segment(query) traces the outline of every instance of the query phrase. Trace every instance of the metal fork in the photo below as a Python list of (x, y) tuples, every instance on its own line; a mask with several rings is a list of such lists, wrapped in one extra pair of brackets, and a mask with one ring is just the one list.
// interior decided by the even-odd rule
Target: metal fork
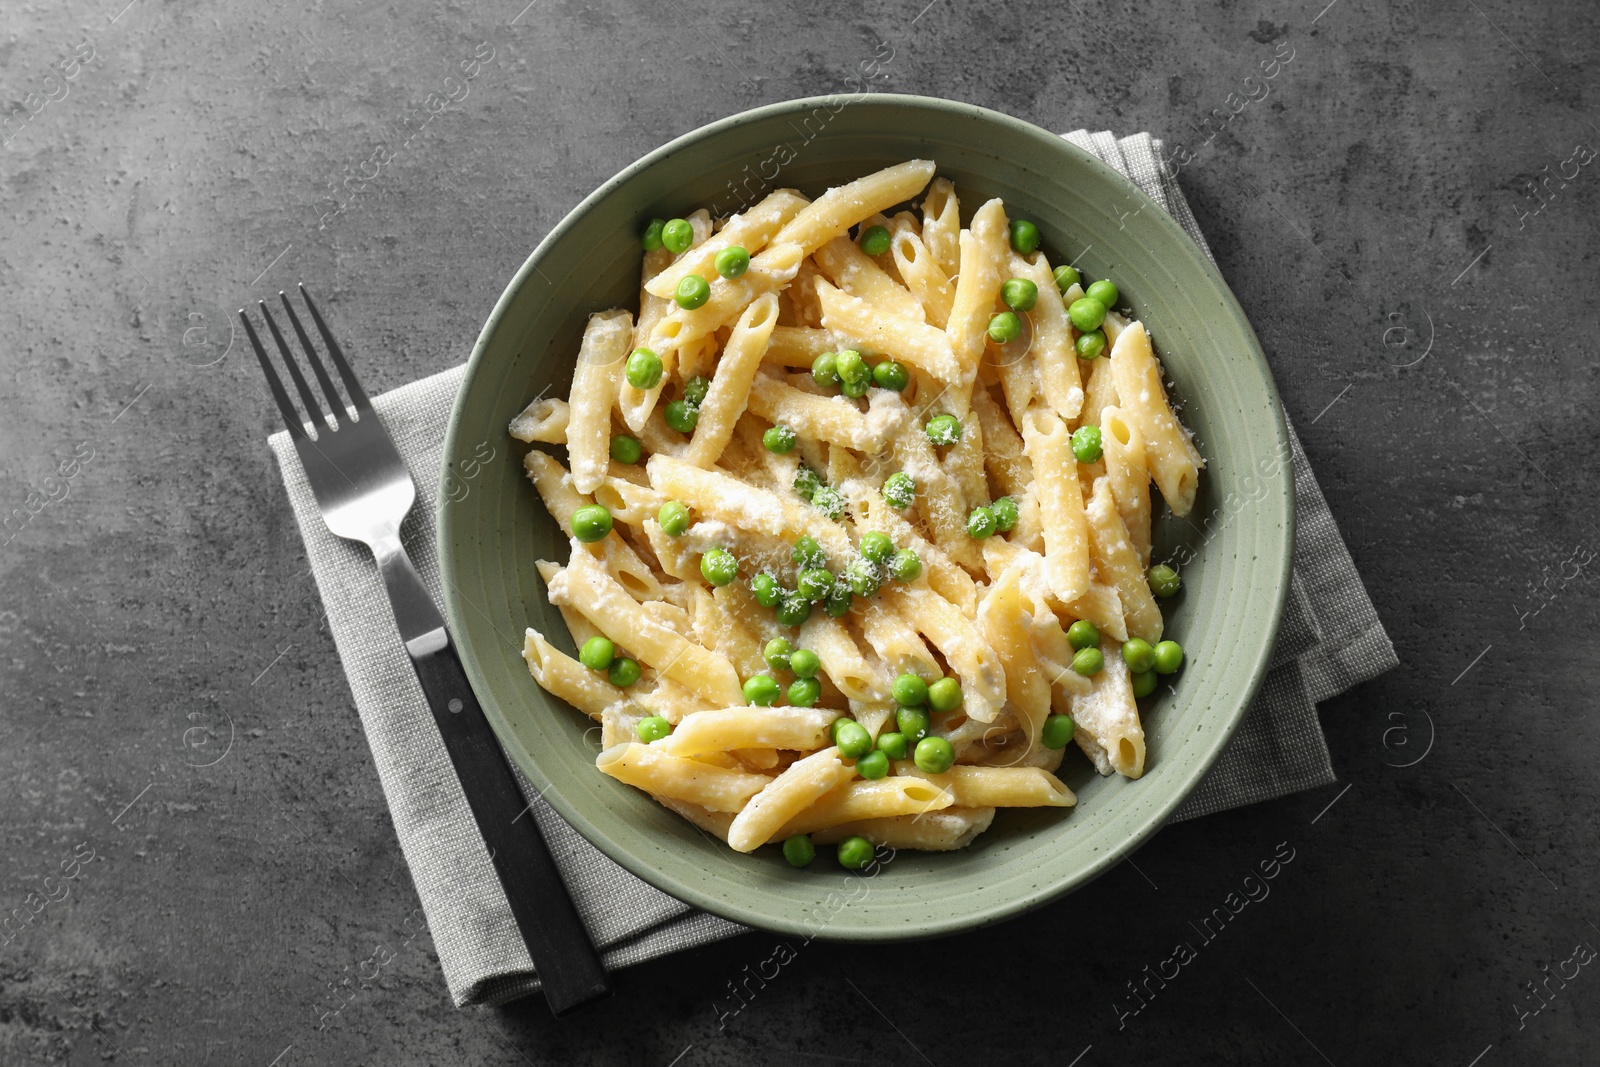
[(353, 417), (285, 293), (278, 293), (307, 361), (327, 401), (326, 411), (315, 397), (264, 300), (258, 305), (317, 437), (311, 438), (244, 309), (238, 311), (309, 480), (326, 525), (337, 536), (369, 545), (383, 578), (398, 628), (535, 967), (548, 1003), (557, 1017), (610, 990), (606, 974), (512, 772), (468, 682), (444, 622), (401, 543), (398, 529), (415, 501), (415, 485), (408, 470), (311, 297), (300, 284), (299, 291), (354, 406)]

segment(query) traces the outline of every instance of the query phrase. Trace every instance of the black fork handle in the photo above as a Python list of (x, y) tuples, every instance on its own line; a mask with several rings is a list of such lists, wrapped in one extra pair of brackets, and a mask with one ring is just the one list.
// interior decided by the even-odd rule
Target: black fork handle
[(412, 654), (412, 663), (524, 940), (552, 1012), (559, 1017), (593, 999), (610, 993), (608, 977), (519, 785), (470, 686), (456, 652), (446, 636), (442, 647)]

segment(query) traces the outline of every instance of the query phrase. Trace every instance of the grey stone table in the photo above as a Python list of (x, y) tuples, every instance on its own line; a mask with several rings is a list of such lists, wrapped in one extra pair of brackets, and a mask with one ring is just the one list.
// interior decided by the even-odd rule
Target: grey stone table
[[(15, 0), (4, 9), (0, 175), (0, 651), (5, 735), (0, 760), (0, 1062), (7, 1064), (801, 1064), (1116, 1063), (1577, 1063), (1600, 1042), (1596, 820), (1595, 594), (1597, 381), (1593, 321), (1597, 226), (1596, 7), (1581, 2), (1269, 0), (1264, 5), (922, 0), (774, 6), (713, 0), (353, 4)], [(1002, 109), (1052, 129), (1149, 130), (1187, 149), (1180, 179), (1272, 361), (1280, 387), (1404, 665), (1322, 708), (1339, 786), (1175, 827), (1089, 889), (997, 930), (885, 949), (810, 945), (740, 1005), (727, 992), (772, 955), (774, 939), (756, 934), (620, 973), (615, 998), (557, 1024), (539, 1002), (460, 1013), (450, 1008), (265, 440), (277, 420), (240, 345), (225, 348), (227, 312), (303, 277), (326, 294), (374, 392), (460, 362), (505, 281), (553, 222), (614, 171), (674, 135), (757, 103), (851, 88), (846, 80), (882, 41), (894, 51), (874, 89), (943, 95)], [(1293, 853), (1265, 896), (1203, 940), (1195, 930), (1274, 853)], [(1294, 57), (1264, 81), (1258, 64), (1286, 43)], [(1183, 938), (1202, 947), (1181, 967), (1168, 960)]]

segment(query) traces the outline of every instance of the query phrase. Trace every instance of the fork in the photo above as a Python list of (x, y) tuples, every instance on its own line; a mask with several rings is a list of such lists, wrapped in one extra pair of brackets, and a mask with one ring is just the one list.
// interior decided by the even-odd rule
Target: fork
[(308, 385), (265, 301), (257, 303), (311, 423), (303, 423), (244, 309), (238, 312), (292, 439), (328, 529), (337, 536), (369, 545), (382, 575), (398, 629), (538, 975), (549, 1006), (557, 1017), (610, 990), (606, 974), (513, 773), (471, 688), (443, 620), (402, 545), (398, 529), (416, 499), (413, 479), (309, 293), (297, 286), (354, 407), (347, 408), (286, 294), (278, 293), (308, 363), (328, 403), (325, 411)]

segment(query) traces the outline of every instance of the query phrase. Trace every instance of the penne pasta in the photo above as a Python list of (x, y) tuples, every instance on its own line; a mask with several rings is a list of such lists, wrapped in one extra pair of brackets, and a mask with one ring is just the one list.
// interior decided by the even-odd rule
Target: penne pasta
[(715, 235), (695, 244), (648, 280), (643, 288), (651, 295), (670, 301), (680, 281), (692, 273), (711, 281), (719, 277), (714, 265), (717, 255), (728, 248), (738, 246), (753, 255), (760, 250), (810, 202), (792, 188), (773, 192), (745, 212), (730, 219)]
[(1143, 568), (1119, 513), (1108, 480), (1102, 477), (1096, 480), (1086, 513), (1092, 557), (1100, 575), (1118, 591), (1127, 636), (1141, 638), (1153, 644), (1160, 640), (1163, 627), (1162, 615), (1152, 593)]
[[(912, 160), (881, 170), (829, 191), (804, 208), (774, 236), (771, 243), (774, 247), (786, 244), (797, 246), (803, 257), (814, 253), (830, 240), (869, 217), (913, 197), (923, 190), (933, 176), (935, 167), (931, 161)], [(757, 264), (770, 253), (764, 253), (756, 259)]]
[(985, 347), (988, 327), (1002, 283), (1001, 268), (1007, 254), (1007, 223), (1003, 203), (995, 198), (984, 204), (973, 216), (971, 228), (960, 235), (960, 269), (947, 329), (951, 349), (965, 372), (974, 374)]
[(552, 603), (568, 603), (581, 612), (614, 643), (635, 653), (636, 658), (716, 705), (733, 706), (744, 702), (736, 671), (727, 659), (689, 642), (670, 628), (640, 612), (615, 579), (588, 555), (575, 551), (567, 569), (548, 585)]
[(780, 840), (799, 833), (810, 833), (830, 826), (863, 820), (909, 815), (919, 815), (948, 808), (953, 804), (951, 794), (936, 785), (916, 776), (894, 776), (876, 780), (850, 780), (823, 795), (771, 834), (768, 840)]
[(810, 752), (829, 745), (828, 731), (838, 712), (823, 708), (775, 707), (747, 707), (697, 711), (683, 718), (672, 734), (659, 743), (665, 751), (678, 756), (693, 756), (751, 748), (786, 749)]
[(659, 797), (689, 802), (715, 812), (738, 812), (773, 780), (767, 776), (671, 755), (654, 745), (630, 742), (604, 749), (596, 759), (598, 769), (614, 778)]
[(680, 455), (684, 462), (701, 467), (709, 467), (720, 456), (732, 438), (736, 422), (745, 409), (769, 337), (776, 323), (778, 299), (771, 293), (765, 293), (750, 303), (740, 315), (718, 362), (705, 399), (699, 406), (697, 426), (690, 442)]
[(1149, 568), (1151, 549), (1151, 515), (1148, 472), (1142, 436), (1136, 426), (1115, 406), (1103, 409), (1099, 416), (1103, 442), (1106, 472), (1120, 514), (1139, 558), (1141, 568)]
[[(829, 190), (814, 200), (784, 188), (727, 220), (696, 209), (641, 261), (638, 312), (608, 310), (589, 316), (567, 398), (536, 397), (509, 421), (508, 434), (529, 444), (566, 445), (567, 463), (535, 447), (521, 459), (531, 484), (571, 542), (567, 565), (536, 560), (549, 603), (559, 610), (582, 662), (528, 627), (522, 651), (533, 682), (599, 724), (598, 771), (653, 798), (707, 836), (743, 854), (797, 835), (840, 846), (841, 863), (871, 863), (870, 845), (940, 851), (967, 847), (1006, 808), (1071, 808), (1068, 731), (1099, 774), (1142, 775), (1146, 745), (1123, 643), (1161, 640), (1165, 624), (1149, 584), (1153, 480), (1176, 515), (1192, 508), (1202, 459), (1174, 412), (1144, 326), (1107, 309), (1105, 358), (1079, 359), (1066, 306), (1085, 295), (1080, 284), (1057, 288), (1049, 254), (998, 198), (982, 203), (963, 230), (956, 188), (927, 161), (910, 160)], [(641, 390), (626, 381), (628, 353), (642, 347), (661, 361), (660, 380)], [(1009, 304), (1021, 333), (1002, 344), (987, 331)], [(915, 733), (924, 685), (931, 724), (899, 750), (890, 736)], [(703, 301), (685, 286), (691, 276), (708, 283)], [(921, 194), (918, 212), (896, 209)]]
[(1055, 597), (1063, 602), (1075, 600), (1088, 589), (1089, 579), (1088, 539), (1082, 491), (1078, 478), (1077, 461), (1070, 448), (1065, 423), (1053, 412), (1036, 407), (1026, 415), (1021, 428), (1027, 454), (1032, 463), (1045, 547), (1045, 573)]
[(749, 852), (763, 844), (781, 827), (854, 774), (841, 759), (837, 748), (829, 747), (813, 753), (791, 765), (748, 801), (730, 825), (727, 841), (735, 851)]
[(1174, 514), (1183, 517), (1192, 509), (1198, 484), (1198, 472), (1204, 461), (1174, 414), (1162, 385), (1161, 368), (1153, 353), (1143, 323), (1135, 322), (1122, 332), (1112, 349), (1109, 363), (1115, 379), (1120, 407), (1139, 429), (1145, 443), (1146, 461), (1154, 481)]
[(625, 361), (632, 335), (632, 316), (624, 310), (591, 315), (580, 349), (574, 374), (566, 436), (574, 486), (579, 493), (592, 493), (604, 477), (609, 460), (610, 412), (615, 392), (617, 368)]

